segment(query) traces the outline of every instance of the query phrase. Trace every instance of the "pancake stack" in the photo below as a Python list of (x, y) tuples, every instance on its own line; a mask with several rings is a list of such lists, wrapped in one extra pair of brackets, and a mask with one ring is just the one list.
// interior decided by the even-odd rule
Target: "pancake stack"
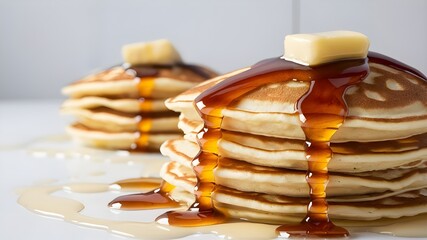
[[(393, 219), (427, 213), (427, 83), (425, 77), (417, 75), (383, 64), (369, 61), (369, 75), (360, 83), (347, 89), (344, 96), (348, 109), (348, 114), (343, 124), (333, 136), (331, 142), (333, 153), (332, 159), (329, 163), (329, 183), (326, 190), (329, 207), (329, 216), (340, 224), (356, 221), (369, 221), (381, 219)], [(216, 187), (212, 197), (215, 208), (229, 217), (264, 223), (273, 223), (300, 222), (306, 214), (309, 200), (309, 188), (306, 180), (307, 162), (304, 144), (305, 138), (295, 106), (299, 99), (310, 89), (310, 82), (287, 81), (278, 83), (266, 84), (237, 98), (222, 111), (223, 118), (221, 126), (222, 135), (218, 142), (220, 156), (218, 165), (214, 171)], [(169, 109), (180, 113), (178, 127), (184, 131), (184, 138), (166, 141), (161, 148), (162, 153), (170, 158), (171, 162), (164, 165), (161, 171), (162, 178), (177, 187), (171, 195), (179, 199), (184, 199), (191, 205), (195, 199), (192, 195), (196, 181), (191, 162), (200, 150), (196, 135), (205, 124), (196, 110), (195, 99), (204, 92), (234, 76), (239, 76), (251, 68), (246, 68), (209, 80), (165, 102)]]
[(123, 46), (123, 56), (126, 64), (113, 67), (88, 76), (65, 87), (62, 92), (71, 97), (63, 103), (61, 112), (75, 116), (78, 120), (67, 128), (67, 132), (77, 141), (86, 145), (100, 148), (129, 150), (133, 149), (147, 151), (158, 151), (161, 144), (168, 139), (172, 139), (180, 136), (177, 126), (178, 120), (178, 114), (168, 110), (164, 104), (165, 99), (175, 96), (201, 82), (216, 76), (215, 72), (205, 67), (183, 63), (178, 53), (168, 40), (158, 40), (153, 42), (132, 44)]

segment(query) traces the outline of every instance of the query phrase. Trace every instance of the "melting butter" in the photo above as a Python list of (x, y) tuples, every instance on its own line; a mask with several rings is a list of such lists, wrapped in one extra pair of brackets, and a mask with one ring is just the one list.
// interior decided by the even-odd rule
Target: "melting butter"
[(361, 33), (349, 31), (333, 31), (329, 32), (326, 32), (310, 34), (295, 34), (286, 36), (284, 43), (285, 50), (284, 59), (300, 64), (308, 66), (319, 65), (325, 63), (346, 59), (362, 59), (367, 57), (369, 45), (369, 39)]

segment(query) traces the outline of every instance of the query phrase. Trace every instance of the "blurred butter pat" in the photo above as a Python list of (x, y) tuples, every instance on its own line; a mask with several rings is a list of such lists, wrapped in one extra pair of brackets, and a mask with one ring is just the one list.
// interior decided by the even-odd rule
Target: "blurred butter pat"
[(367, 57), (369, 46), (369, 41), (368, 37), (361, 33), (349, 31), (332, 31), (330, 32), (326, 32), (310, 34), (299, 34), (289, 35), (285, 37), (284, 45), (285, 49), (284, 59), (300, 64), (308, 66), (312, 66), (345, 59), (362, 59)]
[(181, 56), (169, 40), (165, 39), (155, 40), (157, 41), (135, 43), (124, 45), (122, 48), (122, 52), (123, 58), (125, 62), (131, 65), (157, 64), (167, 64), (174, 64), (182, 61)]

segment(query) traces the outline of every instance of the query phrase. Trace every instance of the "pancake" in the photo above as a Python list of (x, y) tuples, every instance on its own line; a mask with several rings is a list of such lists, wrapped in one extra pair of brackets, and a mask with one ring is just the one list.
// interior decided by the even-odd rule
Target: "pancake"
[[(306, 205), (309, 199), (298, 199), (275, 195), (243, 192), (223, 187), (219, 187), (213, 194), (213, 199), (215, 208), (233, 218), (242, 219), (259, 222), (270, 223), (299, 222), (303, 218), (306, 213)], [(329, 206), (328, 213), (332, 220), (371, 221), (381, 219), (394, 219), (422, 214), (427, 212), (427, 189), (420, 189), (401, 193), (391, 196), (383, 197), (376, 200), (362, 200), (373, 198), (370, 196), (360, 196), (357, 202), (340, 202), (339, 198), (335, 199), (334, 198), (328, 199)]]
[[(369, 142), (369, 143), (350, 141), (352, 142), (336, 143), (331, 143), (331, 147), (335, 153), (348, 155), (355, 154), (384, 153), (399, 153), (408, 151), (419, 150), (427, 147), (427, 133), (416, 135), (403, 139), (374, 142)], [(300, 140), (269, 137), (244, 133), (227, 131), (223, 130), (221, 139), (230, 142), (236, 143), (248, 147), (271, 151), (304, 150), (304, 141)]]
[(158, 151), (162, 143), (169, 139), (179, 138), (181, 134), (164, 132), (158, 133), (150, 133), (128, 132), (113, 132), (101, 131), (96, 129), (92, 129), (84, 125), (76, 123), (76, 124), (71, 125), (66, 128), (67, 133), (77, 142), (86, 145), (100, 148), (113, 149), (130, 149), (154, 151)]
[(191, 163), (192, 159), (196, 156), (200, 149), (198, 145), (196, 143), (183, 139), (171, 139), (167, 141), (166, 141), (162, 144), (160, 148), (160, 152), (165, 156), (169, 157), (170, 159), (179, 163), (184, 166), (190, 168), (192, 167)]
[[(393, 141), (379, 142), (370, 143), (368, 148), (366, 143), (349, 142), (345, 143), (333, 144), (332, 147), (335, 152), (328, 167), (330, 172), (354, 173), (398, 168), (402, 169), (415, 167), (427, 161), (427, 148), (425, 140), (427, 139), (425, 134), (421, 134), (410, 138)], [(218, 145), (220, 154), (224, 158), (236, 159), (260, 166), (275, 167), (300, 170), (307, 170), (307, 162), (305, 156), (304, 148), (302, 141), (285, 139), (269, 138), (247, 134), (235, 133), (224, 131), (222, 139), (219, 140)], [(186, 135), (186, 138), (194, 141), (179, 140), (165, 143), (165, 145), (174, 145), (175, 152), (183, 152), (192, 158), (197, 154), (199, 148), (195, 144), (194, 136)], [(164, 153), (166, 155), (170, 154), (165, 146)], [(402, 142), (407, 142), (407, 144), (402, 144)], [(397, 145), (401, 147), (393, 147)]]
[(62, 109), (91, 109), (101, 107), (109, 108), (110, 109), (127, 113), (152, 112), (163, 112), (168, 111), (164, 103), (164, 99), (128, 99), (124, 98), (114, 99), (103, 97), (91, 96), (86, 97), (67, 99), (62, 105)]
[[(427, 160), (427, 148), (410, 151), (386, 153), (349, 154), (343, 154), (335, 153), (332, 158), (328, 166), (329, 172), (362, 172), (396, 168), (411, 166)], [(268, 151), (260, 149), (248, 147), (221, 139), (218, 144), (221, 156), (246, 161), (253, 164), (264, 166), (276, 167), (292, 169), (305, 170), (307, 169), (307, 162), (304, 151), (296, 150), (274, 151)]]
[(140, 80), (137, 76), (136, 71), (131, 71), (125, 66), (118, 66), (88, 76), (62, 89), (63, 94), (68, 95), (74, 98), (80, 98), (86, 96), (119, 96), (123, 98), (136, 98), (141, 97), (141, 93), (138, 86), (147, 87), (143, 83), (148, 80), (150, 86), (149, 96), (142, 96), (144, 97), (158, 98), (162, 99), (174, 96), (194, 86), (195, 84), (216, 76), (215, 72), (205, 67), (192, 66), (195, 68), (189, 68), (182, 66), (174, 66), (167, 68), (160, 68), (156, 76)]
[[(350, 87), (344, 96), (348, 106), (349, 112), (347, 119), (332, 138), (332, 142), (344, 142), (349, 141), (368, 142), (407, 138), (414, 135), (427, 132), (427, 85), (423, 84), (423, 80), (416, 76), (390, 67), (370, 62), (370, 75), (357, 86)], [(222, 111), (224, 118), (221, 127), (226, 130), (273, 137), (304, 140), (305, 136), (300, 127), (299, 117), (295, 110), (295, 102), (309, 89), (309, 83), (292, 81), (266, 85), (240, 97)], [(199, 94), (222, 81), (248, 69), (244, 69), (213, 79), (174, 98), (169, 99), (166, 104), (169, 109), (180, 112), (190, 121), (202, 121), (193, 107), (192, 102)]]
[[(228, 187), (247, 192), (255, 192), (271, 194), (277, 194), (295, 197), (309, 197), (309, 188), (305, 178), (307, 172), (257, 166), (240, 161), (223, 158), (219, 164), (215, 171), (215, 180), (217, 184)], [(326, 193), (328, 197), (341, 196), (348, 196), (390, 191), (402, 191), (417, 188), (427, 188), (427, 169), (425, 164), (423, 168), (396, 170), (392, 171), (388, 170), (367, 172), (362, 175), (340, 174), (330, 174), (329, 181)]]
[(187, 118), (186, 118), (184, 114), (180, 114), (179, 118), (178, 127), (180, 129), (185, 133), (183, 134), (193, 135), (197, 134), (198, 131), (203, 127), (203, 123), (202, 121), (194, 120), (190, 120)]
[(173, 161), (172, 162), (166, 163), (162, 166), (160, 173), (160, 175), (162, 179), (169, 183), (172, 183), (175, 187), (187, 192), (192, 193), (196, 182), (196, 178), (194, 173), (191, 168)]
[[(305, 179), (306, 171), (299, 171), (280, 168), (258, 166), (241, 161), (224, 158), (220, 159), (217, 167), (214, 172), (215, 180), (216, 184), (243, 191), (264, 193), (271, 194), (278, 194), (295, 197), (308, 197), (309, 189)], [(328, 196), (347, 196), (392, 191), (400, 191), (410, 189), (427, 187), (427, 162), (422, 165), (405, 169), (373, 171), (355, 174), (345, 174), (331, 173), (329, 179), (327, 191)], [(182, 139), (176, 140), (170, 140), (164, 143), (161, 148), (161, 153), (176, 162), (170, 164), (179, 165), (181, 169), (187, 168), (187, 176), (195, 178), (191, 168), (191, 161), (198, 152), (198, 144)]]
[(97, 108), (93, 109), (62, 109), (60, 113), (73, 115), (77, 118), (78, 122), (91, 128), (111, 132), (129, 132), (133, 131), (148, 132), (178, 132), (177, 126), (178, 122), (178, 118), (175, 113), (169, 111), (167, 112), (162, 112), (147, 114), (141, 114), (125, 113), (105, 108)]
[[(218, 185), (212, 196), (214, 202), (215, 208), (230, 217), (258, 222), (269, 223), (298, 222), (306, 213), (306, 205), (308, 202), (308, 198), (290, 197), (282, 195), (269, 194), (254, 192), (242, 191)], [(401, 191), (362, 195), (352, 195), (350, 199), (345, 197), (334, 197), (328, 198), (329, 206), (329, 215), (334, 219), (365, 221), (369, 221), (386, 218), (400, 218), (406, 216), (412, 216), (424, 213), (427, 213), (427, 188), (419, 187)], [(184, 192), (192, 193), (196, 180), (191, 169), (176, 162), (171, 162), (165, 164), (162, 168), (161, 173), (161, 177), (170, 183), (177, 187), (176, 193), (172, 192), (172, 196), (180, 195)], [(193, 199), (189, 198), (188, 206), (192, 204)]]

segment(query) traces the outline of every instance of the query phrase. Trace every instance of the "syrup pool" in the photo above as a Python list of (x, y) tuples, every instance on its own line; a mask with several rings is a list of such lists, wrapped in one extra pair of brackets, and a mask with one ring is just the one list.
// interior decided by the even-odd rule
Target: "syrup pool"
[[(169, 239), (180, 238), (197, 234), (209, 234), (203, 236), (207, 238), (230, 239), (273, 239), (277, 237), (275, 230), (279, 225), (274, 225), (236, 221), (216, 225), (199, 227), (177, 227), (160, 224), (154, 221), (157, 216), (169, 209), (141, 211), (124, 211), (112, 210), (107, 207), (108, 201), (115, 197), (135, 192), (149, 191), (153, 185), (159, 184), (158, 173), (162, 160), (161, 155), (117, 152), (107, 151), (86, 151), (64, 142), (52, 139), (42, 144), (44, 153), (34, 156), (34, 152), (29, 149), (38, 146), (41, 142), (34, 142), (19, 150), (0, 150), (1, 155), (7, 151), (10, 157), (16, 156), (15, 161), (31, 162), (36, 166), (35, 171), (45, 171), (49, 165), (60, 165), (68, 170), (69, 176), (54, 180), (44, 181), (39, 181), (32, 186), (19, 189), (18, 203), (23, 207), (36, 214), (61, 219), (66, 222), (85, 227), (105, 230), (113, 234), (140, 239)], [(346, 224), (336, 223), (350, 230), (351, 238), (360, 239), (378, 236), (387, 239), (400, 239), (394, 237), (375, 235), (375, 233), (408, 237), (427, 237), (427, 232), (423, 230), (427, 223), (427, 216), (420, 216), (407, 218), (395, 223), (385, 222), (374, 222), (369, 225), (353, 227)], [(78, 169), (92, 168), (93, 166), (106, 173), (102, 175), (81, 174), (75, 175)], [(140, 175), (148, 177), (141, 179), (148, 182), (147, 186), (135, 188), (134, 183), (141, 180)], [(23, 151), (28, 153), (20, 160), (19, 155)], [(85, 231), (84, 229), (76, 227), (76, 231)], [(43, 176), (48, 179), (53, 176)]]

